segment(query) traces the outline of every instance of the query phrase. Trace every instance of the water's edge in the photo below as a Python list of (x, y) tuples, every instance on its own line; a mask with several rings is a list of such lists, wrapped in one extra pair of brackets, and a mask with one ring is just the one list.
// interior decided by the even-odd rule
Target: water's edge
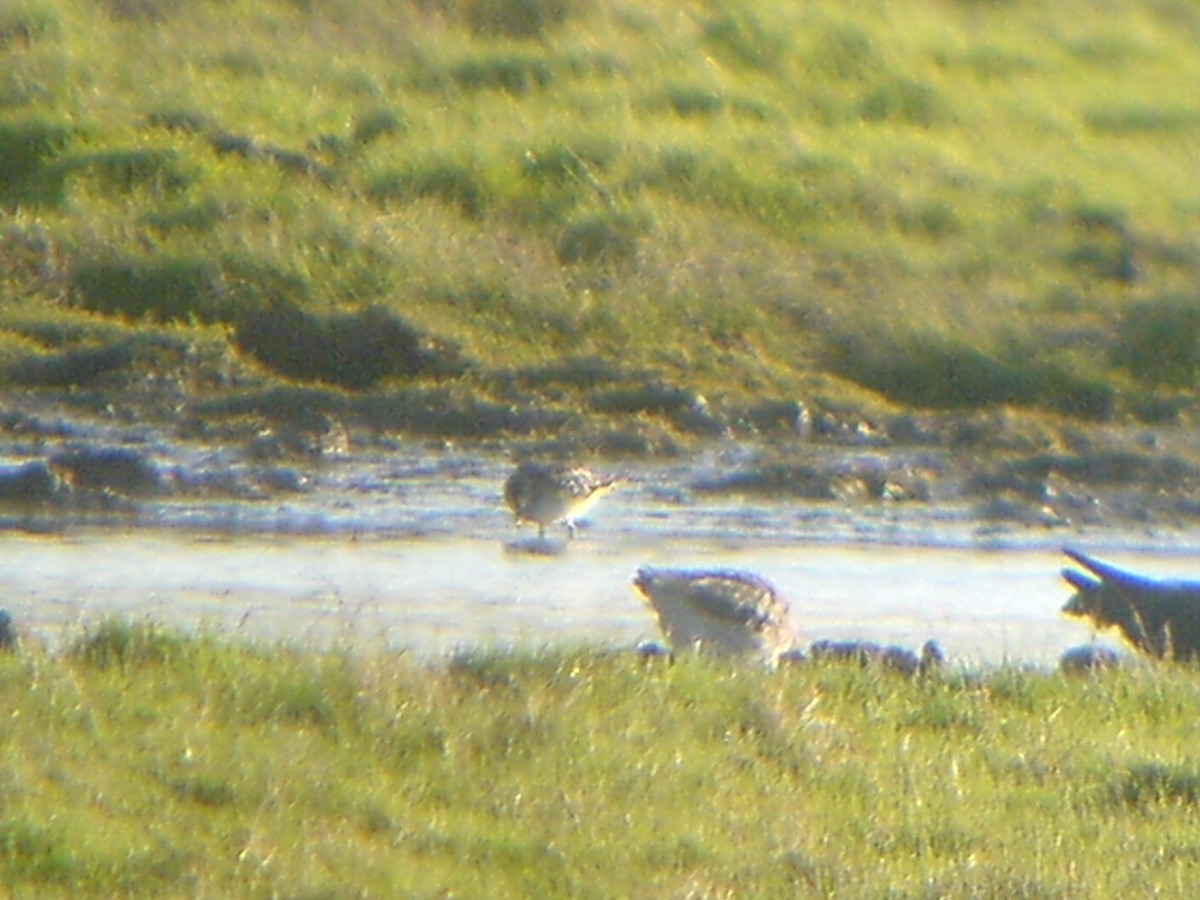
[[(520, 533), (501, 502), (501, 487), (512, 465), (504, 457), (395, 448), (283, 463), (254, 460), (242, 450), (157, 444), (149, 439), (135, 459), (156, 459), (149, 490), (132, 497), (97, 490), (89, 504), (0, 504), (7, 551), (0, 560), (2, 600), (27, 635), (53, 643), (105, 615), (147, 616), (164, 624), (323, 644), (332, 642), (435, 657), (461, 647), (596, 643), (624, 647), (657, 637), (653, 620), (629, 584), (641, 564), (741, 568), (766, 576), (789, 598), (800, 639), (861, 638), (918, 646), (932, 636), (963, 663), (1052, 663), (1064, 648), (1091, 639), (1087, 627), (1058, 614), (1070, 592), (1058, 577), (1062, 545), (1072, 545), (1152, 575), (1196, 577), (1200, 528), (1004, 514), (957, 495), (811, 500), (784, 494), (709, 490), (714, 482), (755, 465), (753, 454), (726, 450), (701, 459), (616, 466), (623, 484), (592, 511), (580, 538), (558, 557), (511, 551)], [(848, 472), (879, 465), (878, 458), (829, 447), (827, 457)], [(22, 448), (10, 446), (7, 458), (19, 466)]]
[[(11, 535), (0, 571), (0, 590), (23, 631), (53, 643), (106, 616), (118, 615), (181, 627), (323, 646), (337, 645), (433, 657), (464, 648), (594, 644), (628, 647), (657, 638), (654, 621), (629, 582), (640, 564), (751, 569), (775, 583), (791, 604), (794, 625), (802, 639), (863, 638), (916, 647), (932, 636), (940, 641), (952, 659), (965, 665), (1007, 663), (1050, 665), (1066, 647), (1091, 639), (1089, 628), (1058, 613), (1070, 592), (1057, 575), (1063, 560), (1054, 550), (824, 545), (681, 537), (643, 545), (627, 540), (607, 541), (600, 525), (553, 558), (511, 551), (499, 540), (446, 537), (227, 535), (108, 529), (56, 535)], [(1114, 561), (1163, 577), (1187, 577), (1194, 560), (1174, 552), (1165, 555), (1115, 554)]]

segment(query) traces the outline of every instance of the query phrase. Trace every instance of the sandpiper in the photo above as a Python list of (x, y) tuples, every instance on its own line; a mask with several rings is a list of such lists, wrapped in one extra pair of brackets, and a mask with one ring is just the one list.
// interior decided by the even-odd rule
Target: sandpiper
[(795, 647), (796, 639), (788, 621), (788, 604), (767, 581), (753, 574), (739, 571), (662, 569), (642, 567), (632, 581), (654, 610), (661, 630), (674, 652), (697, 651), (715, 655), (759, 657), (773, 665), (781, 655)]
[(539, 540), (544, 540), (546, 527), (557, 522), (564, 523), (571, 538), (575, 536), (577, 519), (617, 484), (617, 479), (599, 475), (585, 468), (562, 464), (546, 464), (525, 460), (508, 478), (504, 487), (505, 501), (519, 522), (533, 522), (539, 527)]

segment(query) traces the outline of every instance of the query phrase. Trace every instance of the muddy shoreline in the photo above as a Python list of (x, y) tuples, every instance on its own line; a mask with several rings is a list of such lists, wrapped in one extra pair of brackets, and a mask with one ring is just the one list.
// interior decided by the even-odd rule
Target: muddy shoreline
[[(453, 479), (488, 468), (498, 481), (515, 458), (575, 458), (620, 473), (669, 472), (654, 489), (659, 496), (686, 495), (694, 504), (773, 503), (856, 510), (869, 517), (886, 510), (947, 510), (973, 521), (977, 530), (1027, 529), (1047, 533), (1083, 528), (1121, 531), (1187, 529), (1200, 526), (1200, 433), (1189, 427), (1047, 425), (1004, 413), (897, 415), (881, 423), (802, 416), (785, 431), (742, 431), (729, 427), (689, 447), (649, 453), (642, 440), (627, 454), (591, 452), (574, 440), (513, 435), (501, 427), (481, 439), (459, 440), (366, 427), (355, 417), (281, 406), (273, 415), (201, 416), (194, 407), (182, 406), (174, 417), (106, 404), (100, 408), (51, 396), (9, 394), (0, 415), (0, 527), (36, 530), (83, 525), (165, 524), (170, 517), (153, 513), (174, 507), (289, 503), (310, 493), (384, 480)], [(650, 432), (657, 426), (636, 421), (625, 427)], [(267, 531), (291, 527), (263, 522)]]
[(864, 639), (914, 646), (937, 637), (959, 662), (1052, 664), (1067, 647), (1092, 639), (1087, 626), (1064, 621), (1059, 611), (1069, 592), (1058, 577), (1061, 547), (1072, 544), (1139, 569), (1189, 576), (1200, 542), (1197, 436), (1188, 430), (1107, 429), (1034, 434), (1019, 420), (947, 417), (901, 435), (875, 431), (749, 440), (726, 433), (679, 455), (588, 456), (586, 461), (624, 480), (589, 516), (581, 537), (561, 559), (506, 552), (521, 534), (501, 501), (500, 488), (516, 457), (567, 454), (564, 445), (502, 436), (460, 444), (363, 429), (323, 414), (315, 427), (254, 419), (213, 423), (201, 441), (190, 416), (169, 419), (89, 413), (67, 403), (11, 399), (0, 417), (0, 525), (15, 546), (0, 578), (17, 623), (51, 642), (107, 615), (145, 616), (189, 629), (208, 624), (233, 633), (439, 655), (458, 647), (596, 641), (624, 646), (655, 637), (653, 623), (630, 590), (630, 575), (642, 564), (740, 566), (772, 578), (791, 600), (805, 638)]

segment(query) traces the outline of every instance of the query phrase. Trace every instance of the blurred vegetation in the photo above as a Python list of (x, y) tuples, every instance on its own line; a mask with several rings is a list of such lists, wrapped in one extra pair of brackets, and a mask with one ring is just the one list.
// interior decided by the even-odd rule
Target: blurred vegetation
[(54, 655), (35, 648), (0, 656), (1, 749), (0, 878), (13, 897), (318, 896), (606, 897), (611, 896), (1106, 897), (1187, 895), (1196, 858), (1200, 771), (1195, 760), (1197, 683), (1194, 671), (1166, 666), (1071, 677), (1005, 668), (911, 680), (887, 671), (835, 663), (787, 667), (773, 673), (686, 657), (675, 661), (608, 649), (476, 651), (437, 662), (249, 642), (208, 632), (190, 636), (149, 623), (109, 620), (90, 627)]
[[(357, 410), (418, 389), (436, 412), (447, 389), (512, 413), (499, 427), (607, 414), (585, 384), (598, 359), (616, 368), (623, 390), (683, 390), (718, 411), (799, 400), (814, 408), (965, 410), (1006, 407), (1088, 421), (1190, 421), (1200, 369), (1195, 147), (1200, 145), (1200, 9), (1187, 0), (863, 2), (622, 2), (618, 0), (372, 0), (315, 4), (275, 0), (0, 0), (0, 382), (32, 389), (128, 389), (159, 359), (127, 348), (175, 343), (194, 366), (173, 384), (193, 400), (307, 384), (353, 393)], [(578, 376), (546, 384), (536, 374), (566, 369)], [(646, 410), (635, 421), (678, 429)]]

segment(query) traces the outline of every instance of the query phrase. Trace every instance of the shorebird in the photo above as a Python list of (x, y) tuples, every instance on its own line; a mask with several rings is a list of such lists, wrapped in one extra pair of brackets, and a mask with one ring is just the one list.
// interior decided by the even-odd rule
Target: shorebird
[(505, 501), (519, 522), (534, 522), (539, 528), (539, 540), (544, 540), (546, 527), (557, 522), (565, 523), (570, 539), (575, 536), (577, 519), (617, 484), (617, 479), (601, 476), (585, 468), (562, 464), (544, 464), (532, 461), (527, 461), (520, 464), (507, 480), (504, 487)]
[(1064, 553), (1087, 572), (1064, 568), (1061, 576), (1077, 591), (1061, 609), (1065, 614), (1090, 620), (1096, 629), (1115, 627), (1132, 646), (1151, 657), (1193, 660), (1200, 658), (1200, 582), (1158, 580), (1135, 574), (1091, 558), (1080, 552), (1064, 547)]
[(782, 654), (794, 648), (797, 641), (788, 621), (789, 610), (786, 602), (767, 581), (751, 573), (719, 570), (686, 570), (643, 567), (636, 574), (633, 583), (654, 610), (662, 633), (674, 652), (698, 651), (715, 655), (758, 657), (774, 665)]

